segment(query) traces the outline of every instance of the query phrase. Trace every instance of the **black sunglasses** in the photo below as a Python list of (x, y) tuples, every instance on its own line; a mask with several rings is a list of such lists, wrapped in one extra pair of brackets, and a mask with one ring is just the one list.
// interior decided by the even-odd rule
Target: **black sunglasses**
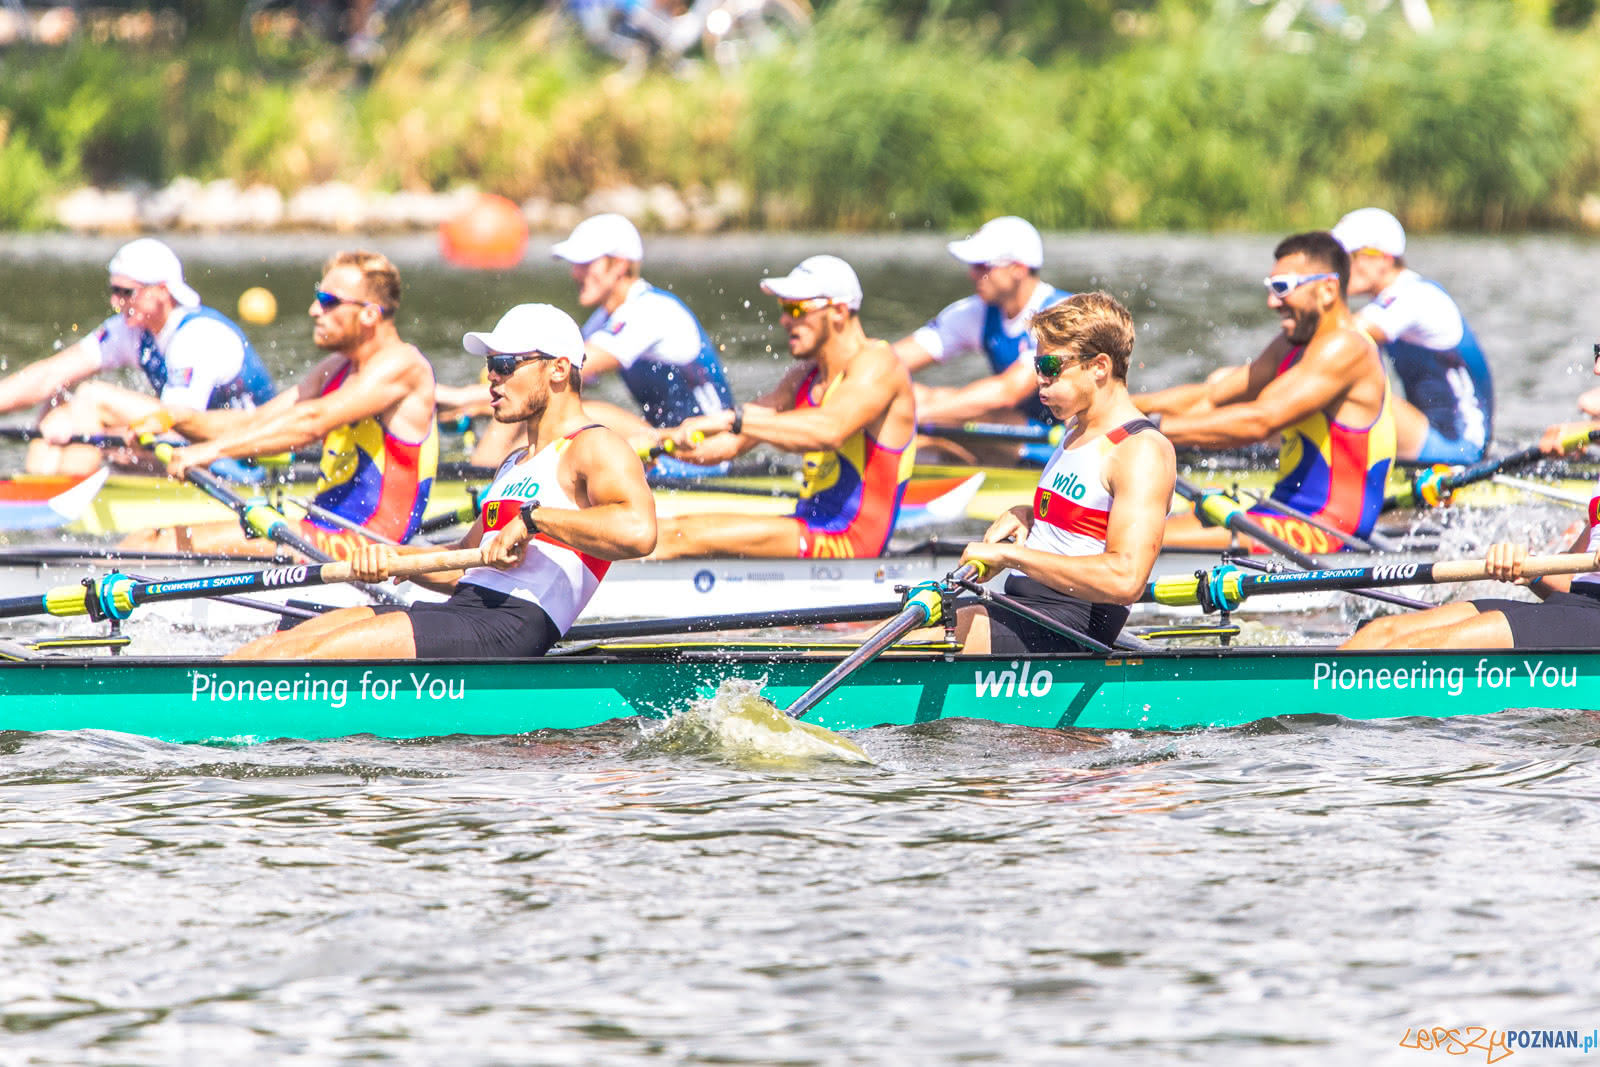
[(109, 288), (110, 299), (126, 301), (131, 300), (137, 292), (137, 288), (112, 285)]
[(485, 356), (488, 373), (498, 377), (510, 377), (522, 363), (531, 361), (555, 359), (559, 357), (537, 352), (516, 354), (492, 353)]
[(388, 309), (378, 303), (341, 297), (335, 294), (316, 288), (313, 293), (314, 299), (321, 311), (330, 312), (339, 306), (345, 304), (376, 307), (382, 312), (387, 314)]

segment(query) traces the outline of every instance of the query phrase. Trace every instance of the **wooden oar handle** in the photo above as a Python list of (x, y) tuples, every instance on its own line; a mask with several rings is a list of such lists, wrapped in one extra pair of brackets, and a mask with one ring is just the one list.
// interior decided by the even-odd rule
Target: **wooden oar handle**
[[(1577, 574), (1600, 570), (1600, 560), (1595, 553), (1572, 553), (1529, 557), (1524, 561), (1521, 572), (1524, 578), (1537, 578), (1561, 574)], [(1433, 565), (1432, 572), (1434, 581), (1470, 581), (1490, 578), (1487, 565), (1483, 560), (1442, 561)]]
[[(486, 565), (482, 549), (461, 549), (418, 554), (399, 554), (389, 570), (390, 576), (406, 578), (422, 575)], [(322, 565), (321, 575), (323, 582), (357, 581), (348, 563), (343, 560)]]

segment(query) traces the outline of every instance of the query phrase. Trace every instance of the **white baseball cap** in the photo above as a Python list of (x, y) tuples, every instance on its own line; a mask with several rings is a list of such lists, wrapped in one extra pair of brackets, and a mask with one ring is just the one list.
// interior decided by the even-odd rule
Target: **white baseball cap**
[(831, 254), (808, 257), (784, 277), (766, 279), (761, 282), (761, 290), (783, 300), (801, 301), (822, 297), (847, 306), (852, 310), (859, 310), (863, 297), (862, 289), (857, 275), (847, 262)]
[(200, 298), (196, 291), (184, 282), (182, 266), (176, 254), (164, 243), (154, 238), (139, 238), (123, 246), (115, 253), (108, 266), (109, 274), (128, 277), (142, 285), (164, 285), (177, 304), (188, 307), (199, 306)]
[(1367, 207), (1350, 212), (1340, 219), (1330, 233), (1350, 254), (1369, 248), (1396, 258), (1403, 257), (1406, 245), (1406, 235), (1400, 222), (1388, 211), (1375, 207)]
[(462, 343), (466, 352), (475, 356), (485, 356), (496, 353), (511, 354), (524, 354), (536, 352), (569, 359), (575, 367), (582, 367), (585, 355), (585, 343), (578, 325), (566, 312), (549, 304), (528, 303), (515, 306), (503, 315), (491, 332), (466, 332)]
[(1039, 269), (1043, 263), (1043, 248), (1041, 235), (1032, 224), (1017, 216), (1002, 216), (988, 221), (971, 237), (949, 243), (947, 247), (955, 258), (970, 265), (994, 263), (1018, 263), (1033, 269)]
[(633, 261), (641, 261), (643, 257), (642, 242), (639, 232), (632, 222), (620, 214), (604, 213), (587, 218), (578, 224), (567, 239), (552, 246), (552, 256), (574, 264), (587, 264), (607, 255)]

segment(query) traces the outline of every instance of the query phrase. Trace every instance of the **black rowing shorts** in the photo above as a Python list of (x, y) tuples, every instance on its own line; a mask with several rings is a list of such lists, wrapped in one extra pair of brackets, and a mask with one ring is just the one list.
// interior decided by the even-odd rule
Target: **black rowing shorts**
[(462, 582), (447, 602), (424, 602), (405, 607), (394, 605), (374, 606), (374, 614), (405, 612), (411, 621), (417, 658), (450, 660), (475, 659), (528, 658), (541, 656), (562, 636), (551, 619), (539, 606), (509, 594)]
[[(1108, 645), (1112, 644), (1120, 633), (1130, 613), (1128, 606), (1089, 602), (1063, 594), (1038, 581), (1019, 574), (1012, 574), (1007, 580), (1003, 592), (1034, 610)], [(1008, 610), (1001, 605), (992, 603), (987, 606), (990, 628), (991, 651), (998, 654), (1078, 652), (1084, 650), (1069, 638)]]
[(1600, 598), (1583, 593), (1556, 592), (1541, 602), (1493, 598), (1470, 601), (1481, 612), (1499, 611), (1506, 617), (1516, 648), (1600, 648)]

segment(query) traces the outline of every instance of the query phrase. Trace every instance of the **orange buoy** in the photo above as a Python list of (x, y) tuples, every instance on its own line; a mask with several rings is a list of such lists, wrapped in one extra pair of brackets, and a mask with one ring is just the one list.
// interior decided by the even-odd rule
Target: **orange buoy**
[(521, 208), (507, 197), (491, 194), (481, 194), (461, 213), (441, 224), (439, 234), (441, 253), (446, 260), (457, 265), (477, 269), (508, 269), (520, 263), (529, 240), (529, 229)]

